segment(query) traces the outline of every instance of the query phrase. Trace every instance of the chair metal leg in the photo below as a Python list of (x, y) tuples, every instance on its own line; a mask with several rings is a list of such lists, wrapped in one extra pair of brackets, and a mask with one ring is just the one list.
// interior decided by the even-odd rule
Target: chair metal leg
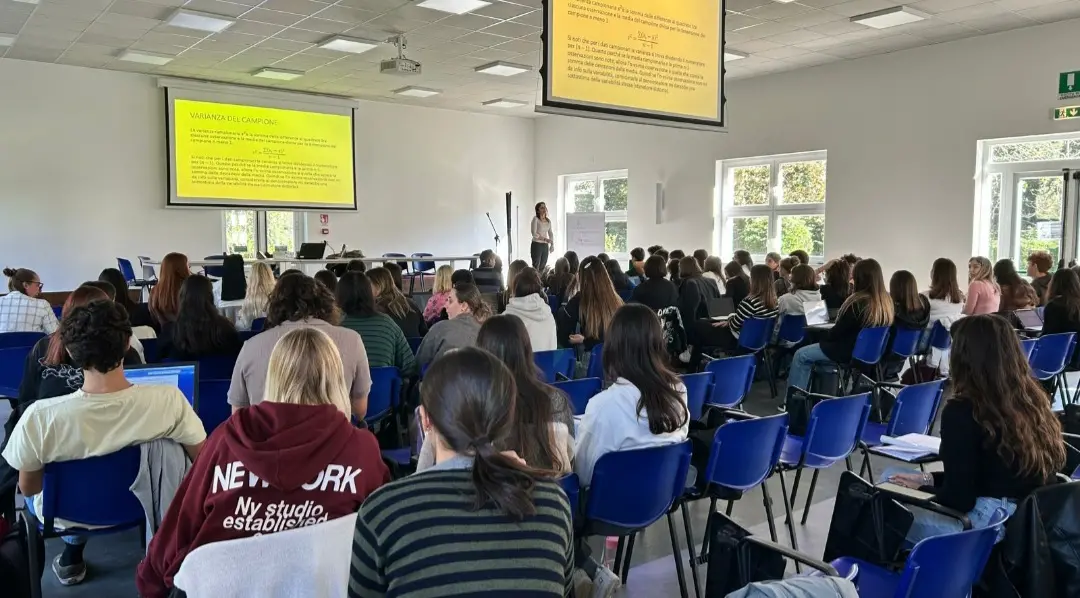
[(37, 528), (37, 520), (24, 514), (24, 520), (27, 542), (27, 557), (29, 569), (30, 593), (31, 598), (42, 598), (42, 589), (43, 563), (45, 555), (41, 548), (43, 544)]
[(853, 467), (851, 459), (850, 454), (849, 455), (845, 457), (845, 459), (846, 467), (847, 471), (851, 472), (853, 471)]
[[(669, 533), (673, 552), (673, 558), (675, 562), (676, 572), (680, 590), (680, 596), (683, 598), (688, 598), (688, 592), (685, 577), (681, 560), (681, 552), (677, 538), (671, 511), (666, 516), (669, 529)], [(626, 582), (624, 575), (623, 583), (625, 586)], [(688, 543), (693, 541), (688, 539)]]
[[(864, 451), (864, 464), (869, 477), (865, 479), (869, 479), (872, 484), (876, 478), (875, 477), (872, 468), (872, 461), (870, 455), (868, 451)], [(862, 472), (860, 470), (860, 478)]]
[(812, 476), (803, 515), (802, 514), (801, 524), (804, 525), (806, 524), (812, 503), (812, 499), (820, 470), (814, 468), (814, 472)]
[(709, 551), (710, 536), (708, 527), (711, 516), (716, 510), (717, 498), (711, 498), (710, 503), (709, 515), (707, 516), (706, 521), (707, 529), (703, 540), (701, 552), (702, 555), (707, 555)]
[(778, 395), (777, 387), (776, 376), (772, 366), (772, 361), (767, 350), (762, 350), (762, 360), (765, 366), (771, 393), (771, 397), (775, 399)]
[(726, 508), (725, 515), (729, 517), (731, 516), (733, 509), (734, 502), (733, 500), (729, 500)]
[[(694, 537), (688, 507), (684, 500), (680, 506), (688, 548), (690, 569), (694, 588), (695, 598), (701, 598), (701, 590), (697, 567), (698, 565), (698, 557), (695, 553)], [(702, 554), (705, 555), (704, 549), (705, 545), (703, 540), (703, 550)]]
[(800, 483), (801, 475), (803, 468), (800, 462), (799, 466), (796, 470), (795, 478), (794, 480), (790, 497), (790, 503), (793, 508), (797, 495), (797, 491)]
[[(778, 471), (781, 483), (782, 495), (786, 513), (786, 526), (788, 530), (791, 546), (793, 550), (798, 551), (798, 547), (795, 529), (791, 509), (791, 505), (787, 489), (784, 472)], [(800, 565), (796, 561), (796, 572), (801, 573)]]
[(771, 496), (768, 489), (767, 480), (764, 480), (761, 485), (763, 497), (763, 503), (769, 527), (771, 540), (775, 543), (778, 543), (778, 536), (775, 524)]
[(626, 541), (626, 537), (620, 537), (617, 545), (615, 557), (612, 563), (613, 572), (617, 575), (620, 570)]
[[(621, 575), (620, 575), (623, 585), (626, 585), (634, 546), (637, 534), (636, 532), (631, 534), (627, 543), (626, 551), (622, 565)], [(669, 524), (670, 522), (670, 514), (669, 516)]]

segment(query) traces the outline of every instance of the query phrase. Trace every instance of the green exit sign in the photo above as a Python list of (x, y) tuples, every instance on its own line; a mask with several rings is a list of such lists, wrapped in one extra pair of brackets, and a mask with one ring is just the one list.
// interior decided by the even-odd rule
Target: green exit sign
[(1064, 120), (1080, 118), (1080, 106), (1072, 106), (1068, 107), (1054, 108), (1053, 120)]
[(1067, 99), (1076, 97), (1080, 97), (1080, 71), (1075, 71), (1071, 72), (1063, 72), (1059, 74), (1059, 99)]

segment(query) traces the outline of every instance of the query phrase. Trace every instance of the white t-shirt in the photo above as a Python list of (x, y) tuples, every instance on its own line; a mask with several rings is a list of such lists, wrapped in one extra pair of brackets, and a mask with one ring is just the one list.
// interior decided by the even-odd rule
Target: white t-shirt
[[(89, 394), (80, 390), (65, 396), (41, 400), (31, 405), (20, 419), (2, 456), (15, 469), (22, 471), (40, 471), (49, 463), (106, 455), (127, 447), (165, 438), (186, 446), (197, 445), (207, 438), (201, 422), (179, 389), (167, 386), (148, 386), (134, 385), (121, 391), (103, 394)], [(41, 493), (33, 497), (35, 512), (41, 513)]]

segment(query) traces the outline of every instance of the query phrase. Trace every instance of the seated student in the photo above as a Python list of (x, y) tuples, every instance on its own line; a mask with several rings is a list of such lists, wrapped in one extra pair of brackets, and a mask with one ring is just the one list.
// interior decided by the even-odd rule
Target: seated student
[(606, 265), (607, 261), (610, 261), (610, 256), (606, 253), (602, 252), (596, 255), (596, 257), (601, 260), (600, 261)]
[(766, 256), (766, 260), (765, 265), (769, 267), (773, 274), (774, 280), (781, 278), (781, 264), (782, 256), (777, 252), (769, 252)]
[(1029, 283), (1019, 276), (1011, 259), (1002, 259), (995, 264), (993, 270), (994, 278), (1000, 289), (1000, 301), (998, 311), (1003, 312), (1034, 308), (1040, 303), (1035, 291)]
[(617, 260), (610, 259), (604, 264), (607, 270), (611, 279), (616, 292), (627, 292), (631, 291), (633, 287), (626, 273), (623, 272)]
[(164, 325), (159, 340), (159, 356), (163, 359), (172, 359), (182, 361), (196, 361), (204, 357), (238, 355), (242, 342), (233, 324), (219, 312), (213, 301), (212, 283), (206, 276), (194, 275), (186, 279), (181, 286), (179, 309), (175, 320)]
[(1035, 291), (1038, 301), (1038, 305), (1044, 305), (1049, 301), (1048, 290), (1051, 283), (1051, 279), (1050, 270), (1053, 265), (1053, 259), (1050, 253), (1043, 251), (1035, 251), (1027, 258), (1027, 273), (1032, 279), (1030, 284)]
[(810, 265), (810, 260), (809, 255), (806, 251), (802, 250), (796, 250), (789, 253), (789, 257), (794, 257), (799, 259), (799, 263), (803, 265)]
[(548, 277), (547, 284), (547, 294), (558, 296), (560, 305), (569, 299), (568, 292), (570, 288), (575, 274), (570, 271), (568, 260), (564, 257), (559, 257), (555, 262), (552, 274)]
[(851, 294), (851, 286), (852, 266), (846, 261), (842, 259), (834, 259), (824, 266), (824, 284), (820, 286), (821, 299), (825, 302), (831, 319), (835, 319), (834, 315), (840, 310)]
[(791, 282), (791, 273), (793, 268), (799, 263), (797, 258), (788, 257), (780, 259), (778, 271), (779, 276), (775, 277), (774, 286), (778, 297), (782, 296), (790, 291), (792, 287)]
[(679, 272), (682, 279), (679, 289), (679, 300), (678, 305), (683, 325), (690, 337), (690, 344), (699, 344), (703, 339), (696, 338), (697, 322), (704, 319), (708, 319), (708, 301), (721, 298), (717, 289), (709, 280), (704, 278), (701, 271), (693, 257), (688, 256), (679, 260)]
[(98, 280), (112, 285), (115, 290), (115, 301), (126, 309), (129, 315), (129, 319), (133, 328), (146, 327), (151, 327), (151, 318), (148, 303), (136, 302), (131, 299), (128, 285), (122, 273), (117, 268), (105, 268), (99, 275)]
[(351, 259), (347, 264), (346, 271), (352, 271), (365, 272), (367, 268), (365, 262), (359, 259)]
[(588, 257), (581, 264), (579, 278), (580, 292), (569, 300), (559, 311), (556, 317), (559, 345), (563, 347), (572, 347), (580, 345), (588, 352), (597, 344), (603, 342), (606, 329), (615, 312), (622, 304), (621, 298), (616, 294), (606, 269), (597, 257)]
[(669, 252), (669, 260), (680, 260), (684, 257), (687, 257), (684, 251), (680, 249), (676, 249)]
[(639, 285), (632, 292), (631, 301), (645, 305), (654, 311), (658, 311), (678, 304), (679, 296), (679, 290), (667, 277), (666, 265), (662, 257), (654, 255), (646, 259), (644, 269), (645, 277)]
[(414, 338), (424, 336), (427, 332), (428, 328), (418, 307), (401, 292), (395, 285), (391, 271), (383, 266), (372, 269), (366, 273), (376, 297), (376, 304), (379, 311), (391, 317), (401, 329), (406, 338)]
[(969, 259), (968, 265), (969, 277), (969, 284), (964, 307), (962, 311), (962, 315), (975, 315), (995, 313), (1000, 309), (1001, 301), (1001, 289), (993, 279), (993, 270), (991, 264), (987, 258), (980, 256)]
[(228, 394), (228, 401), (234, 413), (242, 408), (257, 404), (263, 400), (271, 353), (278, 340), (293, 329), (315, 327), (324, 332), (333, 340), (344, 364), (344, 382), (348, 389), (354, 415), (361, 419), (366, 412), (371, 380), (366, 350), (362, 338), (355, 331), (337, 326), (340, 316), (332, 294), (312, 278), (301, 273), (282, 275), (275, 286), (268, 309), (267, 329), (245, 342), (236, 361)]
[(336, 290), (338, 281), (338, 277), (332, 272), (330, 270), (322, 269), (315, 273), (313, 277), (316, 281), (322, 284), (333, 294)]
[[(1006, 319), (991, 314), (961, 318), (952, 327), (952, 347), (950, 375), (954, 390), (941, 412), (941, 457), (943, 472), (923, 473), (894, 468), (885, 472), (881, 479), (935, 494), (934, 502), (966, 514), (974, 529), (986, 527), (996, 509), (1001, 508), (1011, 515), (1019, 501), (1040, 487), (1055, 482), (1055, 474), (1065, 463), (1066, 453), (1061, 426), (1046, 396), (1033, 377), (1017, 336)], [(959, 520), (918, 508), (910, 508), (915, 517), (906, 537), (912, 544), (928, 537), (961, 531), (962, 527)]]
[(520, 272), (526, 268), (531, 267), (528, 262), (521, 260), (513, 260), (509, 265), (507, 272), (506, 283), (506, 289), (498, 294), (497, 303), (497, 312), (502, 313), (505, 309), (507, 304), (511, 298), (516, 278)]
[(905, 270), (898, 270), (892, 275), (889, 285), (889, 294), (893, 301), (894, 317), (884, 356), (884, 380), (896, 380), (904, 366), (906, 359), (893, 355), (893, 344), (899, 330), (924, 331), (929, 323), (931, 307), (928, 298), (918, 292), (918, 284), (913, 274)]
[(701, 332), (702, 344), (719, 347), (729, 350), (735, 349), (738, 345), (742, 327), (751, 318), (763, 319), (776, 317), (778, 313), (777, 301), (772, 273), (768, 266), (760, 264), (751, 268), (749, 295), (738, 304), (735, 312), (729, 319), (719, 322), (699, 321), (698, 327)]
[(421, 366), (429, 364), (445, 352), (451, 349), (474, 346), (481, 324), (492, 315), (491, 308), (483, 299), (476, 286), (471, 284), (462, 284), (455, 287), (452, 292), (446, 308), (448, 320), (437, 322), (424, 338), (417, 351), (416, 358)]
[(403, 292), (403, 268), (400, 262), (385, 262), (382, 267), (384, 269), (390, 274), (395, 288), (396, 288), (399, 293)]
[(644, 264), (646, 257), (645, 250), (639, 246), (631, 250), (629, 266), (625, 273), (628, 278), (637, 277), (643, 280), (644, 278)]
[(259, 318), (265, 318), (267, 314), (267, 308), (276, 282), (272, 270), (268, 264), (261, 262), (254, 262), (251, 267), (251, 273), (243, 304), (236, 315), (236, 326), (238, 330), (250, 330), (254, 321)]
[[(1048, 292), (1049, 300), (1044, 311), (1042, 335), (1073, 332), (1080, 336), (1080, 277), (1072, 270), (1067, 268), (1058, 270), (1053, 276)], [(1074, 351), (1072, 359), (1073, 364), (1080, 362), (1080, 352)]]
[(2, 273), (8, 277), (8, 293), (0, 298), (0, 333), (17, 332), (40, 332), (46, 334), (53, 334), (58, 329), (58, 321), (49, 302), (38, 297), (43, 287), (39, 276), (33, 270), (5, 268)]
[(532, 468), (515, 455), (499, 452), (514, 431), (513, 418), (518, 393), (512, 373), (497, 358), (478, 348), (453, 350), (431, 366), (421, 390), (420, 424), (434, 443), (436, 464), (427, 470), (396, 481), (376, 490), (360, 507), (353, 544), (348, 593), (350, 598), (385, 596), (413, 598), (444, 595), (447, 587), (459, 595), (518, 596), (527, 588), (532, 596), (556, 597), (571, 596), (574, 565), (572, 513), (565, 496), (549, 472)]
[(159, 334), (164, 325), (175, 320), (179, 307), (179, 299), (180, 289), (183, 281), (191, 275), (188, 259), (184, 254), (174, 252), (166, 255), (161, 262), (157, 283), (151, 288), (148, 305), (151, 318), (151, 325)]
[[(371, 432), (353, 426), (350, 421), (351, 407), (340, 356), (332, 340), (317, 328), (297, 328), (283, 336), (271, 351), (266, 400), (231, 416), (209, 440), (177, 491), (168, 512), (137, 569), (136, 583), (141, 598), (167, 598), (173, 585), (173, 578), (187, 555), (199, 546), (312, 525), (356, 513), (367, 496), (390, 480), (390, 474), (380, 455), (378, 443)], [(235, 516), (249, 508), (255, 509), (250, 516)]]
[(682, 282), (681, 272), (680, 271), (680, 263), (682, 258), (670, 258), (667, 265), (668, 273), (669, 277), (676, 286), (680, 286)]
[[(505, 314), (488, 318), (481, 327), (476, 346), (489, 352), (505, 364), (515, 378), (517, 390), (513, 429), (505, 444), (497, 445), (498, 450), (513, 450), (532, 467), (563, 475), (571, 472), (574, 449), (573, 433), (574, 427), (572, 410), (565, 395), (543, 381), (543, 375), (536, 366), (526, 330), (520, 319)], [(430, 437), (425, 436), (418, 458), (417, 472), (434, 466), (434, 447)]]
[(803, 346), (794, 355), (788, 378), (788, 387), (809, 390), (811, 370), (815, 364), (833, 362), (843, 364), (850, 364), (856, 340), (861, 330), (870, 327), (890, 326), (893, 321), (894, 310), (892, 300), (886, 290), (879, 262), (873, 259), (866, 259), (857, 263), (854, 269), (854, 291), (841, 306), (834, 327), (827, 331), (820, 343)]
[(453, 286), (452, 279), (454, 270), (452, 266), (448, 265), (443, 265), (437, 269), (431, 295), (426, 304), (423, 313), (423, 317), (426, 324), (430, 326), (439, 320), (442, 312), (444, 310)]
[(689, 421), (685, 386), (667, 365), (668, 358), (659, 318), (645, 306), (629, 304), (618, 309), (612, 321), (604, 345), (602, 358), (607, 379), (615, 380), (615, 384), (590, 399), (578, 429), (575, 468), (583, 488), (589, 485), (596, 462), (606, 453), (680, 442), (687, 438)]
[(948, 329), (954, 321), (961, 317), (964, 305), (964, 295), (961, 291), (957, 279), (957, 271), (955, 263), (947, 258), (939, 258), (932, 264), (930, 289), (924, 294), (929, 303), (930, 311), (927, 327), (931, 328), (935, 322), (940, 321)]
[(736, 250), (733, 255), (733, 261), (739, 264), (745, 275), (748, 277), (750, 276), (750, 270), (754, 264), (749, 252), (745, 250)]
[(557, 333), (555, 319), (541, 285), (538, 272), (530, 267), (518, 273), (514, 280), (513, 294), (503, 314), (517, 316), (522, 322), (527, 332), (527, 337), (532, 351), (547, 351), (557, 349)]
[[(97, 280), (99, 281), (86, 281), (82, 286), (96, 288), (104, 292), (107, 298), (112, 301), (116, 301), (116, 292), (114, 287), (109, 282)], [(135, 333), (135, 327), (133, 324), (133, 334), (130, 341), (131, 349), (138, 355), (138, 363), (145, 363), (145, 351), (141, 342), (137, 337)], [(129, 315), (129, 323), (130, 321), (130, 313)]]
[(479, 257), (479, 266), (472, 270), (475, 285), (477, 286), (481, 293), (495, 293), (504, 291), (503, 277), (500, 270), (496, 268), (496, 255), (494, 251), (487, 249), (482, 251)]
[(724, 295), (726, 291), (722, 260), (716, 256), (709, 256), (704, 260), (703, 271), (703, 277), (714, 282), (720, 295)]
[(816, 273), (810, 265), (795, 265), (791, 272), (790, 291), (777, 299), (778, 310), (776, 332), (778, 332), (784, 316), (788, 314), (797, 315), (805, 315), (805, 303), (821, 301), (821, 296), (816, 278)]
[(578, 255), (574, 250), (570, 250), (565, 253), (563, 257), (567, 260), (568, 264), (569, 270), (572, 274), (577, 274), (579, 270), (580, 266), (580, 260)]
[[(123, 365), (132, 332), (125, 310), (112, 301), (99, 299), (71, 310), (60, 325), (60, 339), (73, 365), (83, 372), (82, 388), (70, 394), (35, 402), (23, 414), (3, 452), (4, 459), (19, 472), (19, 487), (35, 512), (41, 514), (43, 470), (48, 463), (106, 455), (127, 447), (165, 438), (180, 443), (193, 461), (197, 456), (206, 437), (203, 425), (181, 392), (175, 387), (160, 385), (133, 385), (126, 380)], [(52, 561), (52, 569), (62, 585), (77, 585), (85, 578), (87, 567), (82, 555), (87, 536), (64, 536), (65, 550)], [(80, 527), (80, 523), (56, 520), (57, 528)]]
[(742, 301), (749, 293), (749, 274), (743, 270), (742, 266), (736, 262), (733, 261), (728, 263), (724, 266), (725, 284), (725, 296), (730, 297), (735, 305), (739, 305)]
[(337, 305), (344, 315), (341, 326), (355, 331), (361, 335), (367, 356), (369, 368), (395, 366), (404, 377), (415, 376), (419, 371), (415, 358), (406, 338), (400, 329), (388, 315), (378, 312), (370, 282), (363, 272), (347, 271), (338, 283), (335, 295)]

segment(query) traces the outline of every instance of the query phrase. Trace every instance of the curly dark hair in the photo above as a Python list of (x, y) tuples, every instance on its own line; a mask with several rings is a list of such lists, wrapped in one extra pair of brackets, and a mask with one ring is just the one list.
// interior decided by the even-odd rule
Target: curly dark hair
[(299, 321), (311, 318), (317, 318), (336, 325), (340, 319), (340, 313), (336, 306), (334, 295), (323, 285), (318, 284), (312, 277), (299, 273), (280, 277), (270, 296), (267, 311), (267, 326), (272, 327), (287, 321)]
[(126, 309), (114, 301), (103, 299), (99, 299), (73, 309), (63, 318), (59, 331), (63, 345), (70, 355), (72, 363), (79, 368), (104, 373), (111, 371), (122, 365), (132, 334), (132, 330)]

